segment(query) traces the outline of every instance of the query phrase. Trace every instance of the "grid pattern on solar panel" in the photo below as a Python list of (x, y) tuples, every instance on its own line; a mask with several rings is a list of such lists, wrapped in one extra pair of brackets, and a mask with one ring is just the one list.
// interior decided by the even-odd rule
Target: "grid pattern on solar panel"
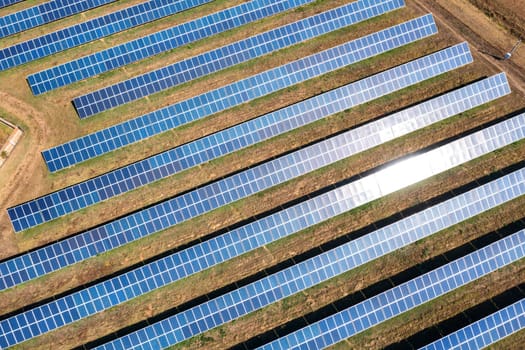
[(525, 299), (521, 300), (498, 311), (457, 331), (450, 334), (428, 345), (421, 348), (421, 350), (455, 350), (459, 349), (466, 350), (472, 350), (481, 349), (492, 345), (502, 339), (525, 328)]
[(37, 95), (72, 83), (125, 65), (187, 44), (269, 16), (274, 13), (277, 8), (279, 12), (313, 1), (311, 0), (272, 2), (257, 0), (250, 2), (246, 2), (234, 7), (182, 24), (167, 29), (84, 57), (45, 70), (28, 76), (27, 80), (33, 93)]
[[(5, 262), (0, 265), (0, 271), (2, 271), (2, 277), (0, 280), (0, 290), (8, 288), (29, 278), (35, 278), (35, 264), (38, 260), (40, 255), (34, 254), (30, 259), (25, 256), (13, 259), (9, 263)], [(326, 147), (325, 152), (340, 152), (338, 148), (348, 148), (347, 145), (352, 145), (352, 142), (349, 142), (348, 139), (353, 140), (355, 148), (355, 144), (359, 144), (367, 141), (362, 138), (357, 137), (355, 141), (352, 138), (353, 134), (349, 133), (345, 136), (346, 142), (341, 136), (334, 138), (330, 141), (323, 143), (324, 147)], [(366, 202), (379, 198), (368, 194), (359, 192), (359, 190), (361, 183), (357, 182), (357, 188), (352, 192), (359, 193), (358, 198), (361, 198), (361, 202), (354, 198), (352, 200), (355, 206), (363, 204)], [(242, 237), (248, 238), (247, 234), (250, 232), (257, 234), (257, 226), (247, 226), (247, 232), (242, 229), (238, 233), (234, 232), (232, 235), (233, 242), (237, 241), (236, 235), (238, 234)], [(309, 220), (304, 221), (300, 221), (294, 224), (295, 229), (299, 229), (306, 228), (300, 225), (310, 224)], [(281, 214), (277, 214), (275, 218), (270, 218), (270, 222), (279, 223)], [(47, 258), (52, 260), (56, 259), (56, 255), (48, 253), (49, 257)], [(517, 181), (514, 183), (523, 183), (518, 176), (512, 178)], [(377, 128), (375, 135), (382, 133), (384, 129)], [(266, 222), (263, 226), (269, 229), (273, 226)], [(252, 248), (257, 247), (254, 244), (255, 240), (251, 239), (251, 244)], [(323, 197), (320, 201), (324, 202), (329, 199)], [(329, 210), (334, 210), (335, 215), (339, 212), (335, 208)], [(516, 193), (522, 190), (525, 190), (525, 188), (518, 188)], [(236, 249), (237, 252), (241, 252), (239, 245)], [(65, 248), (55, 249), (61, 251), (66, 250)], [(371, 133), (371, 138), (374, 138), (374, 132)], [(500, 198), (493, 203), (499, 203)], [(262, 237), (259, 237), (257, 240), (259, 243)], [(472, 199), (472, 201), (475, 205), (476, 200)], [(384, 122), (385, 126), (389, 124), (388, 122)], [(360, 132), (359, 128), (354, 134)], [(330, 203), (333, 198), (330, 196)], [(285, 218), (289, 214), (284, 214)], [(28, 262), (32, 260), (33, 264)], [(301, 209), (301, 206), (296, 207)], [(425, 117), (417, 115), (419, 117)], [(356, 153), (359, 150), (355, 150)], [(343, 155), (339, 155), (341, 158)]]
[(403, 5), (403, 0), (389, 0), (378, 3), (371, 0), (364, 0), (324, 12), (307, 18), (227, 45), (127, 80), (84, 95), (74, 99), (73, 103), (80, 118), (85, 118), (104, 111), (169, 88), (227, 68), (327, 33), (376, 16), (385, 12), (390, 11)]
[(524, 257), (525, 253), (525, 230), (521, 230), (507, 237), (434, 270), (366, 300), (353, 306), (274, 341), (259, 348), (260, 350), (281, 349), (322, 349), (352, 336), (369, 328), (445, 294)]
[[(261, 167), (256, 167), (198, 190), (195, 194), (196, 198), (187, 195), (185, 199), (179, 198), (183, 202), (171, 201), (173, 205), (181, 209), (174, 213), (169, 201), (159, 206), (160, 213), (155, 207), (145, 210), (148, 212), (147, 217), (157, 218), (165, 212), (172, 212), (171, 219), (176, 219), (174, 223), (169, 223), (165, 220), (156, 219), (145, 222), (140, 213), (137, 218), (133, 218), (123, 224), (126, 229), (131, 226), (133, 231), (139, 230), (142, 235), (166, 228), (166, 224), (170, 225), (190, 218), (254, 193), (276, 181), (284, 181), (284, 178), (270, 177), (268, 172), (277, 164), (271, 162)], [(466, 44), (458, 45), (384, 72), (370, 78), (354, 83), (357, 91), (367, 91), (366, 96), (381, 96), (390, 92), (391, 87), (399, 89), (440, 74), (444, 72), (465, 64), (471, 62), (472, 58)], [(109, 233), (121, 230), (119, 223), (115, 228), (110, 224), (94, 229), (97, 233), (97, 241), (100, 235), (105, 236)], [(313, 160), (309, 160), (307, 165), (301, 165), (300, 169), (290, 169), (285, 176), (296, 176), (314, 166)], [(146, 174), (132, 178), (126, 176), (124, 182), (116, 183), (117, 189), (122, 185), (128, 186), (126, 182), (147, 180)], [(212, 198), (204, 208), (196, 199), (208, 197)], [(153, 171), (153, 174), (162, 174), (163, 169)], [(373, 81), (378, 81), (382, 82), (374, 88)], [(73, 196), (73, 191), (67, 191), (66, 195)], [(112, 241), (117, 245), (118, 239), (113, 237)], [(357, 98), (364, 98), (366, 94), (362, 93)], [(70, 205), (79, 205), (77, 200)], [(243, 187), (234, 184), (247, 184)], [(250, 185), (252, 179), (256, 183)], [(20, 210), (15, 214), (21, 214)], [(139, 225), (135, 224), (138, 219)], [(185, 203), (196, 203), (191, 205)]]
[[(149, 171), (172, 165), (177, 173), (181, 171), (291, 130), (352, 107), (351, 97), (356, 93), (352, 84), (320, 95), (316, 97), (238, 125), (157, 155), (145, 160), (144, 168), (149, 164), (158, 164)], [(355, 152), (361, 151), (439, 121), (468, 109), (485, 103), (508, 94), (510, 90), (504, 73), (502, 73), (409, 109), (384, 119), (359, 128), (332, 139), (334, 144), (344, 143)], [(413, 120), (415, 115), (419, 116), (417, 120)]]
[[(23, 338), (16, 337), (19, 342), (41, 334), (40, 328), (50, 330), (70, 323), (119, 304), (240, 255), (346, 212), (373, 199), (359, 192), (359, 181), (341, 187), (207, 241), (153, 262), (139, 268), (34, 309), (22, 313), (0, 322), (0, 334), (14, 333), (18, 330)], [(333, 250), (332, 255), (341, 256), (348, 252), (360, 251), (357, 247), (370, 246), (370, 251), (374, 245), (383, 247), (382, 254), (386, 254), (488, 210), (520, 196), (525, 193), (525, 168), (512, 173), (410, 216)], [(62, 314), (62, 319), (56, 319), (57, 314)], [(38, 323), (47, 325), (38, 327)]]
[[(371, 54), (378, 54), (393, 47), (389, 46), (392, 41), (397, 40), (401, 44), (409, 40), (416, 40), (419, 35), (430, 35), (433, 30), (434, 26), (430, 24), (420, 29), (415, 29), (402, 35), (397, 35), (390, 40), (380, 41), (377, 45), (373, 44), (362, 47), (358, 45), (353, 50), (351, 46), (366, 41), (367, 37), (334, 48), (287, 64), (215, 90), (203, 94), (162, 109), (76, 139), (42, 152), (43, 157), (50, 171), (54, 172), (144, 139), (154, 135), (240, 104), (247, 101), (270, 93), (336, 69), (360, 59), (365, 59)], [(423, 20), (432, 20), (431, 16), (421, 18)], [(426, 29), (427, 33), (423, 34)]]
[[(378, 172), (316, 199), (261, 220), (197, 247), (184, 251), (182, 259), (176, 254), (151, 267), (151, 271), (165, 271), (172, 279), (182, 278), (199, 271), (198, 265), (205, 269), (210, 264), (219, 263), (223, 253), (227, 259), (255, 248), (269, 240), (276, 240), (294, 232), (334, 216), (411, 184), (398, 176), (398, 186), (388, 186), (392, 181), (392, 167), (398, 172), (408, 169), (401, 163)], [(425, 225), (422, 221), (423, 231), (417, 227), (420, 217), (409, 218), (397, 228), (408, 228), (415, 225), (415, 231), (408, 231), (406, 239), (416, 234), (446, 227), (471, 216), (476, 215), (492, 206), (498, 205), (522, 194), (525, 190), (524, 174), (522, 170), (468, 193), (437, 207), (440, 213), (449, 212), (450, 216), (437, 218), (438, 222)], [(423, 159), (426, 163), (426, 168), (431, 169), (432, 173), (425, 172), (417, 181), (457, 165), (460, 162), (487, 153), (504, 144), (508, 144), (519, 139), (524, 133), (523, 118), (517, 117), (510, 120), (460, 140), (436, 151), (430, 151)], [(90, 235), (81, 240), (89, 242), (87, 246), (80, 246), (80, 242), (76, 242), (74, 247), (80, 251), (67, 251), (65, 246), (56, 246), (54, 250), (49, 249), (48, 260), (43, 262), (38, 260), (45, 253), (36, 252), (2, 263), (0, 269), (4, 276), (2, 283), (8, 286), (15, 280), (30, 275), (33, 279), (37, 273), (49, 266), (53, 267), (81, 253), (96, 250), (96, 243)], [(163, 278), (165, 283), (170, 283), (169, 277), (149, 275), (149, 281), (141, 281), (141, 289), (146, 291), (148, 285), (152, 288), (161, 284)], [(411, 170), (421, 168), (422, 160), (413, 164)], [(305, 206), (312, 211), (301, 214), (300, 210)], [(460, 208), (455, 212), (451, 211), (452, 205)], [(433, 215), (429, 209), (422, 215)], [(195, 254), (194, 262), (187, 259)], [(127, 279), (137, 281), (136, 276)], [(451, 150), (462, 150), (462, 152), (451, 152)], [(389, 233), (388, 228), (380, 232)], [(442, 164), (439, 169), (434, 164)], [(495, 136), (499, 132), (503, 133), (499, 136)], [(416, 239), (424, 237), (419, 235)], [(293, 215), (298, 215), (294, 220)], [(170, 267), (176, 266), (168, 271)]]
[(151, 0), (109, 14), (50, 33), (14, 45), (9, 47), (0, 49), (0, 70), (5, 70), (86, 43), (122, 31), (165, 17), (211, 1), (212, 0), (196, 0), (190, 1), (180, 0), (174, 1)]
[[(275, 161), (265, 163), (258, 167), (250, 169), (159, 204), (92, 229), (70, 238), (64, 240), (9, 261), (4, 264), (0, 264), (0, 268), (9, 271), (26, 267), (29, 271), (8, 277), (7, 284), (15, 285), (27, 280), (43, 275), (117, 247), (167, 228), (242, 198), (261, 191), (274, 185), (311, 170), (316, 166), (314, 158), (306, 159), (298, 166), (291, 168), (282, 168), (277, 162), (288, 162), (297, 161), (286, 156)], [(433, 70), (431, 62), (438, 63), (438, 67), (445, 70), (450, 68), (449, 64), (439, 64), (463, 56), (457, 51), (458, 47), (453, 47), (409, 63)], [(401, 74), (398, 68), (381, 73), (393, 78)], [(425, 79), (419, 70), (413, 69), (414, 74), (412, 79)], [(458, 60), (455, 64), (470, 60), (464, 57), (464, 61)], [(366, 84), (363, 80), (357, 84)], [(387, 94), (387, 89), (382, 91)], [(330, 159), (330, 154), (325, 156)], [(437, 58), (442, 55), (442, 59)]]
[[(34, 226), (66, 214), (118, 195), (161, 179), (188, 167), (188, 159), (174, 160), (164, 153), (159, 157), (151, 157), (141, 161), (110, 172), (95, 178), (61, 190), (9, 209), (8, 214), (16, 231)], [(471, 62), (472, 58), (467, 44), (461, 44), (421, 59), (392, 69), (361, 81), (351, 84), (354, 93), (351, 97), (353, 102), (359, 104), (379, 97), (391, 92), (390, 88), (400, 89), (452, 69)], [(184, 154), (178, 154), (180, 158), (184, 158)], [(193, 160), (193, 164), (197, 161)]]
[(54, 0), (12, 13), (0, 18), (0, 38), (15, 34), (50, 22), (100, 6), (116, 1), (117, 0), (79, 0), (75, 1), (65, 0)]
[[(49, 169), (53, 172), (101, 155), (167, 130), (234, 106), (258, 97), (337, 69), (395, 48), (433, 34), (437, 31), (432, 16), (428, 15), (356, 40), (335, 47), (264, 72), (224, 87), (207, 92), (201, 95), (140, 117), (82, 137), (42, 152), (43, 157)], [(253, 122), (244, 124), (253, 131)], [(317, 103), (318, 98), (310, 100), (312, 105)], [(303, 108), (304, 103), (294, 105), (298, 108)], [(229, 95), (224, 92), (230, 90)]]
[[(175, 344), (266, 306), (318, 284), (372, 260), (368, 256), (375, 257), (378, 252), (365, 248), (359, 253), (355, 254), (347, 250), (337, 253), (330, 251), (228, 293), (137, 331), (96, 348), (101, 349), (165, 348)], [(355, 327), (366, 329), (391, 317), (391, 314), (403, 312), (456, 288), (520, 259), (525, 255), (525, 232), (521, 231), (475, 252), (363, 302), (350, 309), (351, 313), (350, 322), (355, 323)], [(377, 306), (389, 307), (392, 302), (400, 308), (385, 315), (375, 312)], [(320, 349), (324, 347), (318, 342), (310, 349)], [(279, 349), (290, 349), (286, 343), (281, 343)], [(328, 325), (320, 329), (331, 331)], [(363, 254), (367, 251), (370, 255)]]
[(23, 1), (21, 0), (0, 0), (0, 8), (6, 7), (11, 5)]

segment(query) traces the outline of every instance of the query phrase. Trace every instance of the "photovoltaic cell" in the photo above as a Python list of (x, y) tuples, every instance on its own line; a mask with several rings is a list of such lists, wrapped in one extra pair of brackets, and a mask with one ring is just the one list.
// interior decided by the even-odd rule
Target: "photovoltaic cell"
[(502, 339), (525, 328), (525, 298), (467, 326), (438, 340), (426, 346), (421, 348), (421, 350), (475, 350), (484, 348), (492, 345)]
[[(28, 228), (126, 192), (153, 182), (185, 169), (197, 163), (199, 159), (182, 159), (186, 156), (179, 152), (177, 155), (180, 160), (171, 159), (169, 153), (164, 153), (159, 157), (151, 157), (104, 174), (92, 179), (8, 209), (8, 214), (16, 231)], [(399, 89), (416, 83), (473, 61), (468, 46), (464, 43), (412, 62), (394, 68), (357, 82), (350, 85), (353, 93), (351, 97), (352, 105), (360, 104), (392, 92), (392, 89)], [(314, 106), (306, 106), (308, 110)]]
[[(223, 262), (334, 217), (368, 202), (372, 198), (363, 198), (357, 183), (345, 185), (333, 190), (209, 240), (82, 290), (27, 311), (0, 322), (0, 333), (6, 337), (10, 334), (23, 334), (15, 338), (17, 342), (24, 341), (43, 333), (42, 329), (49, 331), (114, 306)], [(360, 247), (369, 247), (370, 252), (380, 247), (383, 255), (426, 237), (520, 196), (525, 193), (525, 168), (507, 175), (391, 224), (356, 240), (332, 250), (331, 256), (348, 256), (348, 252), (358, 252)], [(60, 314), (72, 316), (63, 318), (63, 322), (57, 323), (56, 316)], [(38, 323), (45, 323), (45, 327), (37, 327)], [(53, 310), (52, 314), (45, 310)], [(16, 327), (8, 326), (16, 323)]]
[[(521, 230), (510, 236), (496, 242), (434, 270), (366, 300), (353, 306), (263, 346), (259, 350), (288, 349), (322, 349), (352, 336), (454, 290), (524, 257), (525, 253), (525, 230)], [(150, 339), (146, 337), (141, 339), (143, 344)], [(123, 343), (116, 341), (112, 343), (116, 345)], [(107, 345), (104, 349), (115, 349)]]
[(149, 35), (122, 44), (42, 71), (31, 75), (27, 79), (33, 94), (38, 95), (57, 88), (149, 57), (228, 30), (257, 20), (272, 15), (278, 8), (278, 12), (312, 1), (281, 1), (281, 2), (257, 0), (238, 5)]
[(68, 0), (53, 0), (0, 17), (0, 38), (8, 36), (48, 23), (100, 6), (116, 1), (114, 0), (78, 0), (74, 1)]
[(0, 0), (0, 8), (7, 7), (7, 6), (23, 1), (21, 0)]
[[(387, 51), (405, 44), (436, 33), (437, 29), (431, 15), (427, 15), (364, 37), (275, 68), (220, 88), (122, 123), (70, 141), (42, 152), (43, 157), (50, 171), (54, 172), (136, 142), (173, 128), (235, 106), (252, 99), (266, 95), (292, 85)], [(314, 99), (311, 104), (321, 103)]]
[(362, 0), (309, 17), (227, 45), (127, 80), (84, 95), (74, 99), (73, 103), (80, 118), (85, 118), (104, 111), (169, 88), (270, 53), (364, 20), (371, 18), (400, 7), (404, 4), (404, 0), (385, 0), (378, 2), (374, 0)]
[[(181, 195), (74, 236), (0, 264), (0, 268), (7, 274), (11, 271), (29, 268), (30, 272), (5, 277), (6, 286), (12, 286), (59, 269), (170, 227), (174, 225), (261, 191), (336, 161), (333, 153), (311, 148), (306, 148), (273, 160)], [(434, 55), (440, 54), (450, 58), (452, 48), (411, 62), (432, 71), (432, 61), (444, 70), (448, 64)], [(399, 71), (395, 69), (385, 72), (392, 77), (398, 76)], [(492, 140), (490, 147), (502, 146), (499, 140)], [(413, 68), (414, 76), (423, 77), (419, 70)], [(505, 132), (500, 136), (509, 138)], [(487, 140), (491, 139), (487, 134)], [(304, 152), (315, 152), (310, 154)]]
[(135, 27), (188, 9), (212, 1), (210, 0), (195, 0), (191, 1), (181, 0), (150, 0), (109, 14), (50, 33), (4, 48), (0, 48), (0, 70), (5, 70), (77, 46), (105, 37), (109, 35)]

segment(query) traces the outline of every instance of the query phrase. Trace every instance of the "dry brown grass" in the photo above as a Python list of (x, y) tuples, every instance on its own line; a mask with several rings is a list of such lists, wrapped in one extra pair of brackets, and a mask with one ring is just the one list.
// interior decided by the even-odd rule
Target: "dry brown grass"
[(468, 0), (481, 9), (489, 16), (495, 19), (511, 33), (519, 38), (525, 39), (525, 7), (523, 3), (517, 4), (515, 0), (493, 0), (489, 1), (485, 0)]
[(11, 127), (4, 123), (0, 121), (0, 148), (6, 143), (13, 130)]

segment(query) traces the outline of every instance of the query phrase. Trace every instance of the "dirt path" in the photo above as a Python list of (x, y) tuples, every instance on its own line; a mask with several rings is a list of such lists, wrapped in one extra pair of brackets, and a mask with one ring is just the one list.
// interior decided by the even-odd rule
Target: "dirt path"
[[(27, 190), (29, 184), (32, 184), (32, 190), (39, 190), (33, 186), (37, 183), (42, 183), (33, 180), (39, 165), (40, 151), (45, 141), (49, 134), (49, 129), (43, 113), (31, 106), (23, 102), (4, 91), (0, 91), (0, 100), (3, 101), (2, 108), (9, 114), (15, 116), (27, 125), (31, 125), (30, 130), (24, 130), (24, 137), (20, 142), (22, 147), (17, 147), (12, 154), (10, 158), (4, 165), (0, 174), (0, 215), (7, 217), (6, 209), (10, 198), (17, 197), (21, 193)], [(15, 235), (11, 227), (5, 227), (5, 224), (0, 226), (0, 258), (12, 255), (18, 253), (18, 247), (16, 241)], [(22, 159), (24, 161), (18, 161), (15, 166), (13, 163)], [(1, 220), (1, 222), (10, 222), (7, 220)]]
[(503, 56), (503, 54), (512, 48), (517, 39), (505, 31), (488, 18), (484, 13), (468, 2), (461, 0), (414, 0), (415, 3), (428, 12), (432, 12), (438, 22), (438, 26), (443, 26), (450, 30), (460, 40), (467, 40), (471, 46), (473, 51), (477, 51), (476, 59), (482, 59), (495, 67), (499, 70), (507, 73), (508, 78), (514, 89), (518, 89), (521, 93), (525, 95), (525, 55), (514, 55), (511, 60), (506, 61), (496, 58)]

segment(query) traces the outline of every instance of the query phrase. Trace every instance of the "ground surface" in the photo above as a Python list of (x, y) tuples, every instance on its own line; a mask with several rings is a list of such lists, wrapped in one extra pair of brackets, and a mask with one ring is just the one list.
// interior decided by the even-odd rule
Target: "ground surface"
[[(488, 75), (502, 71), (507, 72), (514, 93), (490, 105), (348, 159), (327, 168), (139, 241), (10, 290), (0, 293), (0, 311), (10, 312), (103, 277), (280, 205), (314, 191), (471, 129), (525, 107), (525, 44), (509, 62), (494, 58), (506, 52), (515, 42), (523, 14), (513, 10), (517, 1), (503, 0), (492, 1), (468, 0), (408, 0), (405, 9), (306, 43), (104, 113), (80, 123), (70, 103), (73, 97), (241, 38), (349, 2), (344, 0), (319, 1), (303, 9), (276, 16), (216, 38), (206, 40), (37, 97), (31, 96), (24, 77), (46, 67), (78, 57), (241, 2), (237, 0), (219, 0), (194, 10), (101, 40), (0, 74), (0, 108), (7, 118), (24, 129), (24, 136), (0, 172), (0, 259), (40, 246), (174, 195), (271, 157), (296, 148)], [(312, 125), (209, 163), (15, 236), (7, 217), (6, 208), (170, 148), (201, 136), (359, 79), (464, 40), (469, 42), (475, 58), (474, 64), (363, 107), (355, 108)], [(358, 64), (148, 140), (53, 175), (48, 174), (40, 154), (42, 150), (71, 139), (267, 69), (417, 16), (431, 11), (438, 21), (439, 35), (386, 55)], [(19, 348), (65, 349), (81, 345), (258, 272), (310, 249), (472, 181), (481, 176), (524, 160), (525, 142), (513, 146), (424, 183), (400, 192), (324, 224), (144, 296), (23, 344)], [(312, 311), (385, 278), (525, 216), (525, 202), (522, 198), (463, 226), (454, 228), (322, 285), (296, 297), (239, 320), (185, 344), (189, 348), (221, 348), (237, 344), (255, 335), (277, 327), (307, 311)], [(438, 322), (471, 305), (525, 281), (525, 264), (521, 262), (473, 284), (471, 289), (453, 294), (437, 302), (440, 312), (436, 313), (433, 304), (341, 344), (337, 348), (377, 348), (412, 335), (429, 324)], [(118, 8), (140, 1), (122, 1), (2, 40), (7, 45)], [(522, 334), (506, 340), (507, 344), (517, 344)]]
[(0, 147), (7, 141), (13, 130), (13, 129), (6, 124), (5, 124), (0, 121)]

